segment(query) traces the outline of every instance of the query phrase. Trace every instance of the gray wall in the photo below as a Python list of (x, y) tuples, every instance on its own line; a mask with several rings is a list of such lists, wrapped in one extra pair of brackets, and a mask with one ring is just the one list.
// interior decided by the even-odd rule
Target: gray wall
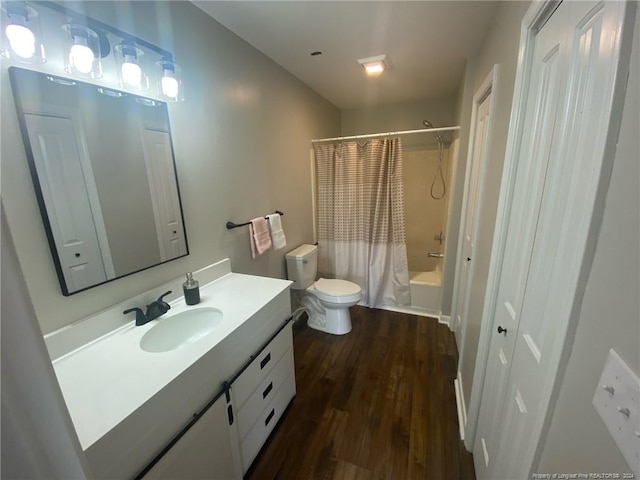
[(640, 203), (639, 133), (640, 87), (640, 16), (637, 15), (631, 69), (627, 89), (620, 133), (601, 228), (590, 274), (586, 287), (572, 349), (537, 471), (542, 472), (631, 472), (628, 465), (591, 402), (610, 348), (614, 349), (636, 374), (640, 375), (640, 247), (640, 224), (638, 210)]
[[(477, 91), (496, 63), (500, 65), (499, 87), (492, 93), (495, 97), (495, 109), (492, 113), (493, 129), (487, 145), (487, 158), (485, 182), (481, 189), (483, 197), (478, 219), (479, 226), (474, 255), (475, 261), (466, 327), (465, 344), (459, 347), (461, 354), (459, 366), (463, 387), (465, 406), (469, 405), (480, 331), (496, 215), (509, 123), (517, 63), (521, 21), (529, 6), (529, 2), (502, 2), (496, 15), (495, 23), (477, 56), (473, 60), (474, 69), (473, 94)], [(463, 105), (463, 109), (470, 108), (471, 104)]]
[[(174, 52), (183, 69), (186, 101), (169, 106), (175, 153), (190, 251), (189, 256), (69, 297), (61, 294), (34, 195), (5, 66), (1, 69), (2, 199), (22, 270), (43, 332), (47, 333), (190, 271), (229, 256), (234, 271), (278, 277), (285, 277), (284, 253), (289, 249), (313, 239), (310, 190), (310, 139), (338, 135), (340, 131), (340, 111), (280, 67), (188, 2), (88, 2), (77, 4), (91, 9), (90, 15)], [(277, 252), (271, 251), (255, 260), (251, 259), (247, 229), (225, 230), (226, 220), (242, 221), (277, 210), (284, 211), (283, 224), (288, 242), (288, 248)]]
[[(412, 130), (425, 128), (422, 122), (427, 119), (436, 127), (452, 126), (454, 111), (454, 99), (443, 99), (439, 100), (427, 100), (346, 110), (342, 110), (342, 135), (350, 135), (376, 133), (391, 131)], [(402, 138), (403, 148), (409, 149), (427, 146), (433, 147), (438, 145), (431, 133), (406, 135)]]

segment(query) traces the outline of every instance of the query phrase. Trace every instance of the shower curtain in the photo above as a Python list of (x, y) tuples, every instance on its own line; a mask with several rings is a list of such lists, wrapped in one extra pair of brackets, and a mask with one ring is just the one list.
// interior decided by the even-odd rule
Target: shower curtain
[(319, 145), (315, 145), (316, 165), (316, 174), (318, 255), (318, 269), (321, 276), (348, 280), (358, 284), (362, 289), (362, 303), (370, 307), (410, 305), (410, 294), (405, 237), (403, 176), (401, 139), (373, 139), (364, 143), (353, 142)]

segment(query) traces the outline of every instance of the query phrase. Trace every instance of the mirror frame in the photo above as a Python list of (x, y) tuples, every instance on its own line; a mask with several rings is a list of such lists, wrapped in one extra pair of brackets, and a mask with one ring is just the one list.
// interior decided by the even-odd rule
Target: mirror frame
[(93, 288), (184, 257), (190, 255), (188, 242), (178, 175), (169, 116), (166, 102), (123, 91), (108, 87), (109, 90), (117, 91), (136, 99), (140, 97), (144, 101), (151, 101), (165, 104), (166, 119), (168, 128), (169, 140), (173, 164), (173, 172), (175, 176), (178, 201), (180, 212), (186, 252), (185, 254), (121, 275), (93, 285), (70, 292), (66, 284), (60, 259), (41, 187), (34, 157), (29, 138), (28, 130), (25, 119), (25, 110), (22, 100), (18, 94), (20, 88), (17, 84), (16, 72), (24, 71), (41, 75), (70, 80), (78, 84), (88, 85), (95, 88), (101, 87), (98, 85), (81, 81), (74, 78), (69, 78), (34, 70), (12, 66), (8, 68), (15, 105), (23, 143), (38, 205), (54, 265), (63, 296), (70, 296)]

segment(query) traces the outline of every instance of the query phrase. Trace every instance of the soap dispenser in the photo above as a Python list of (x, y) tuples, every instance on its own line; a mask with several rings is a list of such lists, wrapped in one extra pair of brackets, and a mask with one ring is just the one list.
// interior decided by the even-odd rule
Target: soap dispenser
[(197, 305), (200, 301), (199, 282), (193, 279), (193, 276), (191, 272), (186, 274), (186, 281), (183, 285), (183, 289), (184, 293), (185, 301), (187, 305)]

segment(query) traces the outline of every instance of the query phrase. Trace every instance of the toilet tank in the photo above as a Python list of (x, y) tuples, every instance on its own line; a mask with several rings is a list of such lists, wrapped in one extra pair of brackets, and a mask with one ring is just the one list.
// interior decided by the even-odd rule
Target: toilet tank
[(309, 245), (303, 244), (294, 250), (286, 254), (286, 261), (287, 265), (288, 279), (294, 281), (291, 287), (294, 290), (304, 290), (315, 281), (317, 270), (317, 247), (313, 245)]

